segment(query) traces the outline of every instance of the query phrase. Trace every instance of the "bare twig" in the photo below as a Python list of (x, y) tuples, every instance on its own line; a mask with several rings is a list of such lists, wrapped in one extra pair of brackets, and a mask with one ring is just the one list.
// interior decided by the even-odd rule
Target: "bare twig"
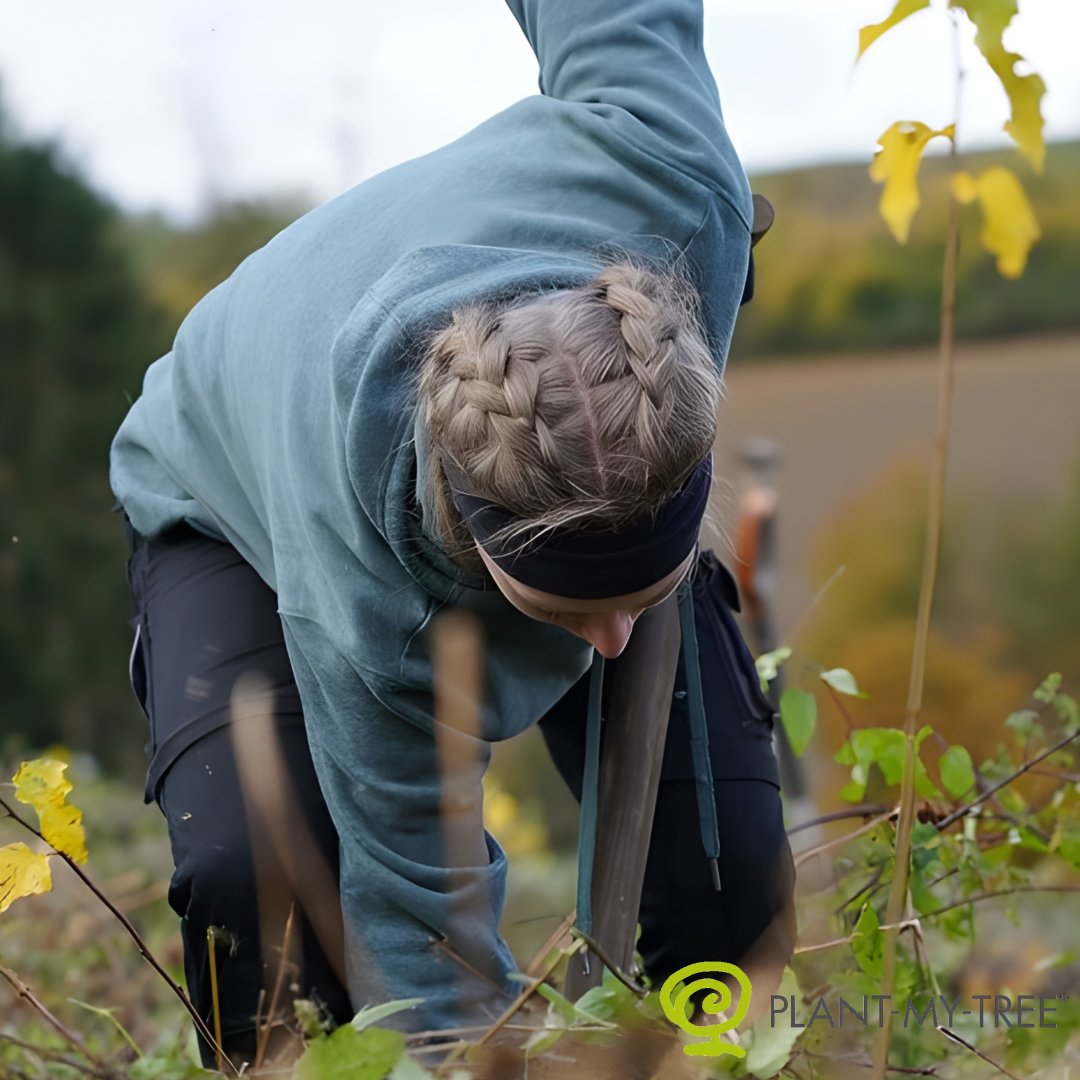
[(639, 997), (647, 996), (648, 991), (620, 969), (591, 936), (574, 927), (570, 932), (575, 939), (581, 939), (588, 947), (612, 973), (615, 977)]
[[(160, 964), (128, 918), (101, 890), (73, 859), (49, 845), (55, 853), (114, 915), (134, 942), (141, 955), (167, 984), (190, 1015), (197, 1030), (217, 1052), (221, 1048), (184, 991)], [(0, 797), (0, 806), (10, 818), (44, 843), (49, 843), (40, 832), (16, 813), (4, 799)], [(222, 1051), (223, 1059), (234, 1075), (238, 1075), (236, 1068)]]
[(281, 988), (287, 963), (294, 923), (295, 902), (291, 902), (284, 931), (280, 958), (266, 1019), (260, 1031), (254, 1065), (256, 1070), (262, 1066), (274, 1022)]
[[(819, 951), (849, 943), (855, 938), (856, 934), (852, 933), (843, 937), (820, 943), (794, 948), (794, 955), (799, 955)], [(905, 919), (894, 925), (882, 923), (878, 929), (882, 930), (894, 930), (899, 931), (915, 927), (919, 927), (920, 919), (927, 917), (924, 915), (917, 918)]]
[(586, 944), (581, 938), (577, 938), (569, 948), (560, 950), (555, 957), (547, 962), (532, 980), (506, 1009), (500, 1017), (486, 1030), (484, 1035), (474, 1044), (463, 1042), (453, 1048), (440, 1065), (436, 1075), (444, 1075), (443, 1070), (456, 1062), (470, 1045), (482, 1046), (489, 1042), (509, 1021), (520, 1009), (563, 959), (579, 952)]
[(890, 811), (867, 822), (857, 829), (840, 837), (827, 841), (798, 853), (794, 860), (796, 866), (810, 858), (830, 849), (841, 845), (867, 832), (871, 831), (885, 821), (892, 817), (894, 811)]
[(215, 1040), (214, 1048), (215, 1052), (215, 1063), (218, 1071), (222, 1071), (223, 1053), (221, 1046), (221, 1025), (216, 956), (216, 947), (215, 926), (207, 926), (206, 934), (210, 974), (211, 992)]
[(100, 1069), (108, 1071), (104, 1062), (93, 1053), (79, 1036), (65, 1025), (42, 1003), (16, 973), (5, 966), (0, 965), (0, 974), (9, 984), (18, 997), (26, 1001), (70, 1046)]
[[(806, 1057), (831, 1061), (862, 1068), (873, 1068), (872, 1063), (849, 1057), (829, 1055), (804, 1049), (800, 1051)], [(927, 1066), (923, 1067), (909, 1066), (887, 1065), (887, 1071), (897, 1073), (911, 1075), (938, 1076), (937, 1066)]]
[[(940, 552), (954, 377), (956, 270), (959, 244), (956, 202), (949, 196), (948, 205), (942, 286), (938, 407), (933, 464), (930, 473), (925, 543), (904, 728), (905, 737), (899, 813), (896, 834), (894, 873), (885, 911), (886, 923), (895, 924), (905, 906), (909, 887), (911, 842), (914, 819), (915, 741), (916, 718), (922, 706), (931, 611)], [(873, 1080), (883, 1080), (887, 1062), (892, 1017), (886, 1014), (872, 1046)], [(895, 976), (897, 939), (896, 932), (885, 932), (883, 944), (882, 993), (892, 995)], [(958, 119), (963, 72), (959, 62), (958, 24), (953, 18), (953, 37), (958, 66), (956, 111)], [(957, 150), (955, 125), (950, 140), (950, 159), (955, 165)]]
[(891, 808), (881, 804), (864, 804), (841, 810), (831, 812), (797, 824), (786, 830), (789, 836), (802, 830), (839, 820), (855, 817), (864, 817), (883, 813)]
[(1028, 771), (1036, 764), (1065, 746), (1070, 742), (1080, 737), (1080, 729), (1070, 734), (1066, 735), (1015, 770), (1010, 774), (988, 788), (969, 803), (958, 808), (936, 823), (940, 832), (964, 816), (974, 807), (979, 805), (987, 800), (1002, 788), (1011, 783), (1024, 773)]
[(58, 1050), (41, 1046), (6, 1033), (0, 1032), (0, 1040), (7, 1042), (50, 1061), (54, 1061), (71, 1069), (96, 1078), (111, 1077), (115, 1074), (108, 1072), (103, 1072), (96, 1068), (82, 1063)]
[(990, 1065), (1003, 1075), (1009, 1077), (1013, 1080), (1021, 1080), (1015, 1074), (1009, 1071), (980, 1051), (973, 1045), (945, 1025), (935, 1025), (937, 1030), (950, 1039), (958, 1043)]
[(973, 895), (922, 914), (922, 918), (926, 919), (974, 902), (1019, 892), (1058, 892), (1075, 893), (1080, 892), (1080, 885), (1017, 885), (1012, 887)]
[(885, 864), (881, 863), (877, 868), (868, 881), (853, 894), (844, 900), (834, 908), (833, 914), (839, 915), (841, 911), (865, 892), (873, 889), (880, 879), (885, 869)]
[(847, 737), (850, 738), (856, 728), (852, 717), (846, 706), (843, 702), (841, 696), (832, 685), (826, 682), (825, 685), (827, 690), (835, 705), (840, 712), (846, 724), (847, 730)]

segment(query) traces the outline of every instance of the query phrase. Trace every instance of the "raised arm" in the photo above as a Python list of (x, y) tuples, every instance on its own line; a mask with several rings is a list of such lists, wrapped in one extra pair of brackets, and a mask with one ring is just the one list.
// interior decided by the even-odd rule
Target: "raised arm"
[(718, 92), (703, 49), (703, 0), (506, 0), (534, 50), (540, 64), (540, 88), (543, 94), (568, 101), (616, 108), (635, 118), (655, 143), (655, 153), (708, 186), (734, 197), (748, 215), (749, 193), (744, 173), (724, 127)]

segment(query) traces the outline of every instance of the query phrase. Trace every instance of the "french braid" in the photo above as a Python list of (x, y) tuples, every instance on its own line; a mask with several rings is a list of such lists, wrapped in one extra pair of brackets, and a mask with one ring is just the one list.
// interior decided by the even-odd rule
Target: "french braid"
[(478, 569), (474, 546), (451, 501), (441, 464), (451, 460), (468, 478), (474, 492), (505, 507), (520, 520), (514, 531), (575, 524), (582, 528), (618, 526), (652, 511), (676, 490), (712, 446), (722, 389), (720, 375), (697, 326), (694, 293), (677, 276), (622, 263), (607, 267), (588, 284), (498, 309), (480, 304), (459, 309), (430, 345), (420, 376), (419, 397), (427, 432), (437, 525), (448, 551), (465, 565)]

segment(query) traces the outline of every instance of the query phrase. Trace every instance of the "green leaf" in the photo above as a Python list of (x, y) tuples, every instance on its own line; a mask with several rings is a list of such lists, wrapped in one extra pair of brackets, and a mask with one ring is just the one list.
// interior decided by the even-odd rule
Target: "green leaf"
[[(799, 1037), (807, 1029), (782, 1022), (770, 1023), (770, 1015), (767, 1010), (750, 1025), (752, 1040), (744, 1060), (747, 1074), (765, 1080), (776, 1076), (791, 1058), (792, 1050)], [(800, 997), (799, 987), (793, 970), (789, 965), (785, 970), (779, 986), (775, 993), (789, 1000), (794, 996), (797, 1002)]]
[(851, 782), (843, 786), (839, 792), (839, 796), (846, 801), (853, 803), (857, 803), (862, 801), (865, 791), (865, 780), (862, 784)]
[(601, 985), (588, 990), (573, 1004), (576, 1010), (601, 1022), (609, 1020), (615, 1014), (615, 1003), (617, 995), (611, 988)]
[(573, 1004), (553, 987), (546, 983), (542, 982), (537, 987), (537, 993), (549, 1002), (560, 1020), (567, 1025), (573, 1024), (576, 1015), (576, 1011)]
[(960, 798), (971, 790), (975, 782), (975, 775), (970, 753), (963, 745), (952, 745), (943, 753), (939, 761), (939, 771), (942, 782), (949, 793), (956, 798)]
[(1063, 724), (1067, 733), (1071, 734), (1080, 728), (1080, 707), (1075, 699), (1066, 693), (1058, 693), (1054, 701), (1054, 708)]
[(872, 904), (866, 903), (853, 930), (852, 947), (855, 958), (861, 969), (869, 975), (880, 978), (883, 967), (883, 938), (877, 914)]
[(845, 765), (854, 765), (857, 761), (850, 737), (841, 746), (834, 755), (834, 760), (838, 763)]
[(769, 682), (776, 678), (779, 672), (779, 666), (791, 656), (792, 651), (789, 647), (783, 646), (761, 655), (754, 661), (763, 692), (767, 693)]
[(372, 1027), (359, 1032), (348, 1023), (336, 1029), (331, 1035), (310, 1042), (295, 1067), (294, 1080), (384, 1080), (387, 1074), (398, 1062), (404, 1053), (405, 1037), (401, 1032)]
[(794, 753), (799, 757), (803, 754), (815, 729), (817, 714), (816, 700), (812, 694), (797, 688), (788, 688), (782, 694), (780, 700), (780, 713), (785, 732)]
[(532, 1033), (522, 1046), (528, 1059), (547, 1052), (554, 1047), (562, 1037), (568, 1033), (568, 1028), (556, 1029), (539, 1030)]
[(845, 669), (839, 668), (822, 672), (820, 678), (838, 692), (861, 699), (869, 699), (871, 695), (859, 689), (851, 672)]
[(1039, 687), (1034, 691), (1033, 696), (1036, 700), (1044, 704), (1051, 704), (1060, 689), (1062, 682), (1062, 675), (1056, 672), (1050, 674)]
[(386, 1080), (433, 1080), (434, 1074), (406, 1054), (403, 1054), (388, 1075)]
[(423, 1003), (424, 998), (413, 998), (392, 1001), (377, 1005), (363, 1008), (356, 1014), (350, 1022), (351, 1026), (358, 1032), (363, 1030), (391, 1015), (413, 1008)]
[(1037, 733), (1043, 734), (1041, 726), (1038, 722), (1038, 713), (1032, 710), (1020, 710), (1009, 715), (1005, 720), (1005, 724), (1016, 732), (1017, 738), (1022, 741), (1028, 740)]

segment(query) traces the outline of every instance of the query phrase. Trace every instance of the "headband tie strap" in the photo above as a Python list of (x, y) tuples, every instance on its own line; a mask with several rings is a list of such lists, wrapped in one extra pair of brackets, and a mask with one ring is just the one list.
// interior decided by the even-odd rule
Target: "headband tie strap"
[(711, 486), (712, 455), (710, 451), (680, 490), (654, 514), (625, 528), (593, 530), (564, 527), (534, 534), (524, 533), (502, 542), (492, 537), (519, 519), (502, 507), (470, 492), (466, 476), (450, 462), (444, 464), (454, 501), (472, 535), (501, 570), (523, 584), (554, 595), (578, 599), (599, 599), (635, 593), (663, 579), (683, 562), (695, 547)]

